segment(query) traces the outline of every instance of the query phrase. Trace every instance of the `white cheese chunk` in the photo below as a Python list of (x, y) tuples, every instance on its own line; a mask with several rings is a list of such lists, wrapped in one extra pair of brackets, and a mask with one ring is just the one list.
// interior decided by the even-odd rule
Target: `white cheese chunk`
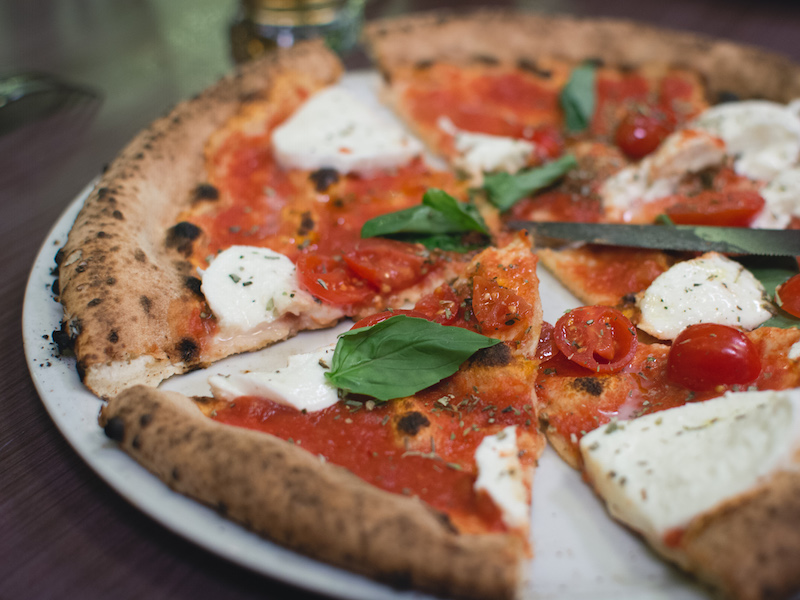
[(656, 278), (646, 290), (638, 295), (636, 303), (641, 313), (638, 328), (662, 340), (673, 340), (687, 326), (700, 323), (716, 323), (751, 330), (770, 318), (771, 314), (763, 285), (739, 263), (719, 254), (711, 252), (694, 259), (678, 263)]
[(677, 193), (681, 179), (688, 173), (696, 173), (706, 168), (720, 164), (725, 158), (724, 143), (718, 138), (705, 132), (685, 129), (678, 131), (668, 136), (656, 151), (637, 164), (625, 167), (604, 181), (599, 191), (606, 214), (613, 221), (636, 221), (637, 210), (640, 206)]
[(479, 179), (483, 173), (501, 171), (511, 173), (515, 173), (527, 165), (529, 158), (536, 148), (532, 142), (515, 138), (478, 133), (458, 129), (447, 117), (441, 117), (438, 124), (441, 129), (453, 136), (455, 148), (460, 155), (455, 162), (456, 166), (461, 168), (474, 178)]
[(580, 448), (589, 480), (606, 503), (611, 514), (658, 544), (671, 529), (686, 527), (693, 518), (712, 509), (720, 503), (753, 488), (766, 476), (778, 469), (798, 468), (790, 462), (800, 440), (800, 389), (786, 391), (740, 392), (647, 415), (634, 420), (602, 427), (587, 434), (581, 439)]
[(516, 427), (510, 425), (497, 434), (484, 437), (477, 449), (475, 455), (478, 476), (474, 486), (477, 491), (485, 491), (501, 511), (502, 518), (506, 526), (528, 530), (530, 520), (530, 503), (522, 465), (519, 460)]
[(800, 217), (800, 168), (794, 167), (783, 171), (770, 180), (760, 192), (765, 201), (764, 209), (756, 217), (750, 226), (757, 228), (785, 229), (793, 217)]
[(788, 358), (792, 360), (800, 360), (800, 341), (793, 344), (790, 348), (788, 354)]
[(279, 164), (285, 168), (312, 170), (323, 168), (331, 168), (341, 173), (359, 173), (363, 174), (404, 165), (422, 152), (422, 144), (406, 132), (397, 124), (381, 117), (350, 92), (340, 87), (333, 86), (316, 93), (307, 101), (286, 121), (272, 132), (272, 146)]
[(214, 375), (209, 378), (209, 384), (215, 398), (229, 401), (242, 396), (254, 396), (266, 398), (283, 405), (310, 412), (319, 411), (334, 405), (338, 400), (338, 389), (324, 377), (325, 370), (329, 370), (335, 348), (334, 344), (314, 351), (289, 357), (288, 364), (285, 368), (272, 372), (249, 372), (227, 375)]
[(753, 179), (766, 180), (776, 176), (781, 171), (797, 163), (800, 153), (800, 117), (789, 107), (774, 102), (759, 100), (725, 103), (709, 108), (697, 117), (691, 126), (708, 132), (721, 138), (725, 143), (727, 155), (735, 157), (734, 166), (737, 173)]
[(291, 260), (284, 255), (265, 248), (245, 246), (234, 246), (218, 254), (203, 274), (201, 289), (222, 330), (227, 332), (240, 333), (250, 332), (270, 323), (288, 313), (299, 314), (315, 305), (312, 295), (299, 289), (295, 267)]

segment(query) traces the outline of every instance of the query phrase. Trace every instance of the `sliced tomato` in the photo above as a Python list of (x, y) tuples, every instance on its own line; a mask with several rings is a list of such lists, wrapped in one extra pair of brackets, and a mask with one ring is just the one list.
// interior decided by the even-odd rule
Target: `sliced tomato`
[(765, 203), (764, 199), (758, 192), (751, 190), (714, 191), (708, 190), (691, 197), (686, 197), (667, 209), (666, 213), (675, 224), (704, 225), (738, 227), (747, 227), (763, 208)]
[(348, 267), (359, 276), (383, 292), (392, 292), (404, 289), (413, 285), (423, 278), (425, 274), (425, 257), (420, 254), (418, 247), (412, 244), (397, 241), (378, 238), (360, 239), (353, 249), (344, 255), (344, 259)]
[(512, 333), (512, 329), (517, 328), (527, 329), (534, 310), (529, 302), (514, 292), (497, 284), (495, 281), (476, 275), (473, 279), (473, 289), (472, 310), (481, 327), (483, 333), (488, 334), (493, 331)]
[(299, 282), (304, 289), (322, 301), (339, 306), (353, 306), (365, 304), (376, 294), (375, 290), (366, 282), (358, 277), (347, 265), (343, 260), (338, 260), (330, 256), (304, 251), (299, 256), (296, 263)]
[(544, 125), (535, 129), (530, 136), (524, 136), (535, 144), (535, 155), (543, 162), (553, 160), (559, 157), (563, 153), (564, 147), (564, 140), (559, 130), (555, 126), (549, 125)]
[(547, 322), (543, 322), (539, 340), (536, 351), (536, 359), (542, 362), (544, 362), (555, 356), (557, 351), (554, 336), (554, 326)]
[(618, 126), (615, 135), (615, 143), (628, 157), (638, 160), (653, 152), (672, 131), (674, 127), (665, 116), (658, 111), (643, 111), (635, 109), (627, 113)]
[(632, 360), (638, 343), (635, 328), (624, 314), (614, 308), (602, 306), (588, 306), (575, 309), (565, 314), (556, 322), (554, 331), (555, 343), (559, 350), (571, 361), (598, 373), (612, 373), (620, 371)]
[(683, 330), (674, 341), (668, 355), (667, 372), (668, 378), (673, 382), (695, 391), (708, 391), (724, 385), (747, 384), (755, 381), (761, 370), (760, 356), (756, 347), (741, 331), (728, 326), (711, 323), (703, 323), (690, 326)]
[(424, 314), (430, 320), (445, 325), (449, 325), (456, 321), (458, 315), (460, 302), (455, 292), (449, 284), (445, 283), (438, 287), (432, 292), (422, 297), (416, 304), (414, 308)]
[(364, 318), (356, 322), (351, 329), (355, 329), (362, 328), (374, 325), (394, 316), (401, 315), (428, 320), (428, 316), (417, 310), (395, 309), (377, 313)]
[(800, 317), (800, 273), (790, 278), (776, 289), (776, 300), (779, 306), (785, 311), (793, 316)]

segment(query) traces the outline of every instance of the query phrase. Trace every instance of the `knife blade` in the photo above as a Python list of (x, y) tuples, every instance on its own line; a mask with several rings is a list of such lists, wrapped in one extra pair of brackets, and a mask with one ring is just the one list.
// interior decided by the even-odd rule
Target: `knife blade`
[(567, 245), (571, 242), (668, 250), (705, 252), (712, 251), (729, 254), (747, 254), (773, 256), (800, 256), (800, 230), (777, 230), (706, 226), (676, 225), (647, 225), (553, 222), (511, 221), (508, 225), (513, 229), (526, 229), (534, 236), (534, 247), (557, 247)]

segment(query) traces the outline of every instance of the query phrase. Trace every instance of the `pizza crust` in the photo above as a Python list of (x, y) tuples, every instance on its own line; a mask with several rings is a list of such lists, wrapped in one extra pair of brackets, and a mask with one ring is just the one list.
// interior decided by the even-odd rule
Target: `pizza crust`
[(178, 215), (196, 199), (197, 186), (205, 181), (203, 148), (206, 140), (249, 100), (266, 96), (280, 76), (289, 76), (313, 90), (336, 81), (342, 72), (339, 60), (320, 43), (310, 43), (247, 65), (191, 100), (179, 104), (169, 113), (135, 137), (112, 163), (89, 196), (75, 222), (63, 251), (59, 269), (60, 299), (64, 306), (64, 319), (75, 346), (79, 373), (86, 386), (100, 396), (110, 396), (135, 383), (155, 385), (169, 376), (196, 368), (233, 353), (256, 349), (289, 336), (302, 329), (332, 325), (341, 315), (316, 321), (289, 316), (271, 331), (234, 346), (229, 343), (206, 348), (190, 336), (175, 337), (171, 324), (186, 317), (201, 301), (188, 278), (194, 274), (179, 244), (168, 242), (168, 229), (176, 224)]
[(174, 392), (164, 392), (145, 386), (134, 386), (108, 402), (99, 419), (108, 436), (119, 442), (124, 450), (173, 489), (214, 508), (227, 517), (288, 548), (402, 588), (413, 588), (450, 596), (468, 598), (512, 598), (516, 595), (526, 554), (523, 540), (511, 534), (460, 535), (452, 529), (446, 518), (415, 498), (392, 494), (368, 485), (345, 469), (330, 464), (304, 450), (271, 435), (221, 424), (205, 417), (189, 398)]

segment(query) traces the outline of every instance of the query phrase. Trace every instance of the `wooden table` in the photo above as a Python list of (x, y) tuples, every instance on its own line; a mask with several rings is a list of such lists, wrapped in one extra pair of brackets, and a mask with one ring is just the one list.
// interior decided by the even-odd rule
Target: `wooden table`
[[(46, 233), (72, 198), (93, 178), (133, 134), (178, 101), (212, 83), (231, 66), (227, 30), (235, 11), (235, 0), (106, 1), (102, 0), (7, 0), (0, 5), (0, 72), (36, 69), (49, 72), (102, 91), (105, 99), (93, 118), (46, 128), (33, 126), (8, 149), (8, 139), (0, 139), (0, 251), (3, 272), (0, 282), (2, 409), (0, 413), (0, 598), (236, 598), (315, 598), (319, 596), (252, 573), (200, 549), (157, 524), (122, 499), (84, 464), (51, 422), (36, 393), (23, 356), (20, 328), (24, 286), (34, 257)], [(800, 61), (800, 5), (767, 0), (674, 0), (670, 2), (562, 0), (501, 3), (543, 11), (622, 17), (729, 38), (775, 50)], [(418, 0), (369, 0), (367, 14), (372, 17), (448, 4)], [(347, 61), (363, 67), (364, 57), (354, 53)], [(461, 1), (451, 3), (460, 7), (477, 3)]]

